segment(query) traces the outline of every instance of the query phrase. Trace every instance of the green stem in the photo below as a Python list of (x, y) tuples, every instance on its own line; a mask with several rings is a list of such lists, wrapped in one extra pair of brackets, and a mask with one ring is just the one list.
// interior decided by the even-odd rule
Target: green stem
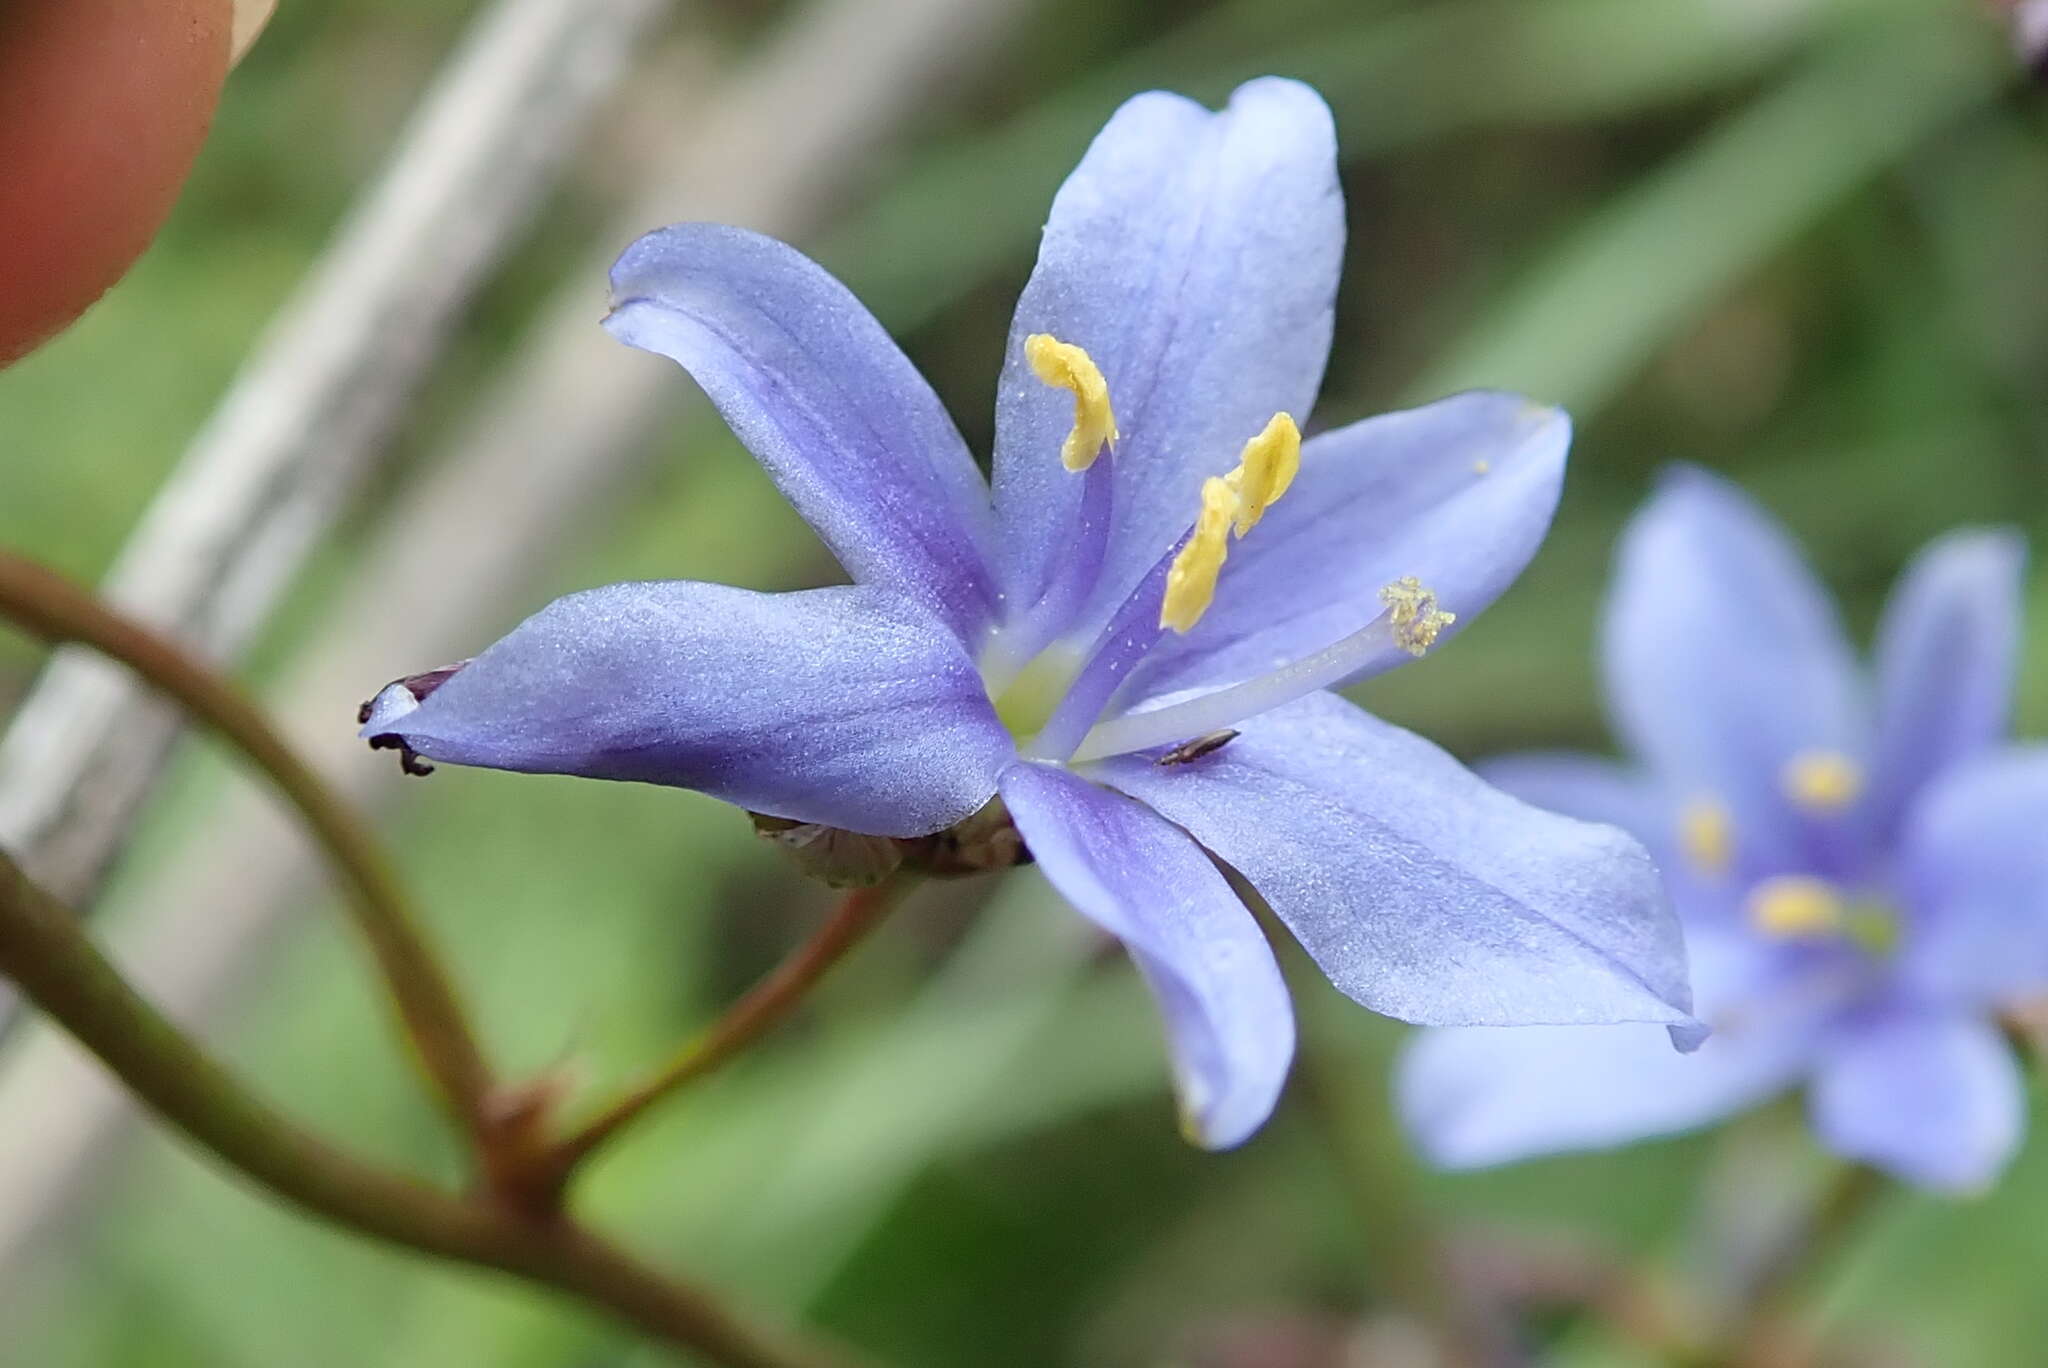
[(27, 879), (12, 861), (0, 852), (0, 973), (80, 1041), (161, 1119), (276, 1195), (348, 1229), (427, 1253), (513, 1275), (576, 1295), (650, 1335), (733, 1368), (826, 1368), (844, 1361), (817, 1349), (797, 1349), (740, 1318), (700, 1288), (655, 1273), (598, 1235), (560, 1215), (537, 1221), (486, 1196), (461, 1200), (354, 1159), (301, 1130), (246, 1093), (216, 1063), (132, 990), (81, 930), (75, 916)]
[(541, 1157), (534, 1179), (547, 1199), (555, 1199), (578, 1166), (606, 1142), (668, 1096), (712, 1072), (788, 1018), (818, 982), (896, 908), (916, 885), (915, 877), (898, 874), (872, 887), (853, 889), (815, 933), (757, 983), (708, 1028), (683, 1046), (668, 1062), (580, 1126)]
[(462, 1128), (480, 1140), (491, 1130), (493, 1079), (454, 987), (428, 943), (393, 870), (370, 832), (271, 728), (259, 710), (236, 689), (170, 641), (120, 615), (59, 576), (17, 556), (0, 551), (0, 614), (47, 642), (87, 645), (126, 665), (210, 725), (266, 773), (299, 812), (347, 886), (349, 908), (378, 965), (421, 1064)]

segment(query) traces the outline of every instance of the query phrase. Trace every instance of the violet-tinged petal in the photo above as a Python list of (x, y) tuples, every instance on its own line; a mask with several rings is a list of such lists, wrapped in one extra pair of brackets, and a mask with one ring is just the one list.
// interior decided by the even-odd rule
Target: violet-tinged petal
[(1072, 756), (1104, 710), (1165, 635), (1159, 606), (1178, 549), (1170, 549), (1138, 584), (1087, 648), (1083, 665), (1043, 729), (1026, 748), (1033, 758), (1065, 760)]
[[(1313, 437), (1303, 447), (1301, 473), (1252, 534), (1232, 546), (1212, 607), (1188, 635), (1162, 643), (1133, 685), (1133, 697), (1229, 683), (1268, 671), (1357, 631), (1384, 610), (1379, 590), (1402, 577), (1415, 576), (1455, 618), (1435, 644), (1464, 629), (1516, 579), (1543, 541), (1560, 494), (1572, 427), (1565, 413), (1504, 392), (1470, 392), (1418, 408), (1382, 415)], [(1354, 681), (1392, 668), (1413, 658), (1393, 641), (1346, 677)]]
[(1870, 819), (1881, 838), (1897, 830), (1920, 787), (1947, 767), (1997, 742), (2006, 732), (2021, 628), (2021, 583), (2026, 547), (2016, 533), (1976, 530), (1946, 534), (1921, 551), (1902, 576), (1888, 602), (1878, 636), (1876, 733), (1871, 780)]
[(1803, 752), (1833, 751), (1861, 761), (1867, 745), (1856, 663), (1829, 599), (1779, 528), (1736, 487), (1696, 469), (1673, 470), (1625, 532), (1603, 628), (1606, 695), (1622, 742), (1662, 781), (1688, 798), (1713, 798), (1732, 813), (1735, 856), (1747, 872), (1769, 871), (1805, 864), (1802, 826), (1782, 790), (1785, 766)]
[(1906, 818), (1896, 878), (1907, 905), (1897, 961), (1902, 978), (1912, 989), (1940, 1000), (1981, 1004), (2048, 988), (2048, 745), (1999, 749), (1953, 767), (1923, 791)]
[(1881, 1010), (1844, 1029), (1822, 1059), (1810, 1096), (1814, 1127), (1825, 1144), (1846, 1157), (1864, 1161), (1920, 1186), (1957, 1193), (1979, 1192), (1993, 1183), (2018, 1148), (2024, 1125), (2023, 1082), (2009, 1046), (1990, 1024), (1968, 1015)]
[(1094, 590), (1107, 552), (1112, 508), (1114, 475), (1109, 461), (1099, 459), (1079, 477), (1084, 488), (1066, 554), (1054, 568), (1043, 593), (1034, 605), (1019, 605), (991, 635), (980, 659), (984, 673), (998, 697), (1035, 656), (1068, 628)]
[(795, 249), (772, 239), (724, 225), (689, 223), (652, 232), (625, 250), (611, 273), (614, 304), (606, 328), (630, 345), (667, 356), (689, 371), (732, 428), (856, 581), (899, 590), (930, 606), (966, 640), (975, 640), (993, 613), (994, 587), (985, 556), (993, 533), (986, 486), (949, 415), (929, 386), (877, 321), (842, 284)]
[(1486, 785), (1440, 749), (1325, 692), (1243, 722), (1240, 736), (1191, 764), (1162, 765), (1142, 755), (1118, 756), (1087, 771), (1147, 802), (1245, 875), (1338, 988), (1375, 1011), (1423, 1024), (1492, 1025), (1641, 1021), (1673, 1024), (1689, 1044), (1696, 1042), (1682, 939), (1646, 852), (1623, 832), (1538, 811)]
[(560, 598), (482, 653), (407, 714), (381, 719), (367, 735), (394, 735), (428, 759), (501, 769), (647, 782), (694, 789), (754, 811), (874, 834), (911, 837), (940, 829), (978, 810), (994, 792), (996, 774), (1015, 752), (958, 640), (922, 606), (891, 590), (850, 585), (775, 596), (700, 582), (624, 583)]
[(1418, 1033), (1399, 1063), (1395, 1094), (1402, 1119), (1428, 1159), (1447, 1168), (1477, 1167), (1553, 1153), (1612, 1146), (1698, 1127), (1748, 1108), (1791, 1086), (1812, 1062), (1828, 997), (1802, 1001), (1782, 983), (1772, 947), (1746, 936), (1697, 927), (1687, 936), (1698, 1012), (1715, 1030), (1695, 1054), (1678, 1054), (1663, 1030), (1638, 1025), (1438, 1028)]
[(360, 735), (367, 737), (394, 734), (399, 721), (417, 710), (422, 700), (409, 689), (403, 679), (388, 684), (363, 706), (360, 717)]
[(1291, 1004), (1277, 964), (1255, 920), (1202, 851), (1188, 836), (1132, 800), (1097, 787), (1063, 769), (1028, 762), (1013, 766), (1002, 775), (1001, 795), (1039, 866), (1068, 902), (1127, 946), (1153, 989), (1164, 1016), (1185, 1125), (1193, 1138), (1214, 1149), (1238, 1145), (1263, 1124), (1275, 1104), (1292, 1056), (1295, 1034)]
[(1345, 230), (1332, 123), (1321, 97), (1298, 82), (1264, 77), (1241, 86), (1220, 114), (1168, 92), (1143, 93), (1119, 108), (1055, 198), (1033, 275), (1019, 300), (999, 388), (995, 450), (995, 502), (1007, 551), (1005, 588), (1018, 606), (1035, 602), (1054, 566), (1067, 554), (1082, 484), (1063, 469), (1058, 454), (1072, 418), (1072, 400), (1038, 382), (1023, 358), (1024, 338), (1042, 332), (1086, 348), (1106, 376), (1121, 438), (1115, 449), (1115, 508), (1109, 555), (1085, 627), (1097, 627), (1192, 520), (1202, 479), (1225, 472), (1276, 411), (1307, 417), (1326, 363)]

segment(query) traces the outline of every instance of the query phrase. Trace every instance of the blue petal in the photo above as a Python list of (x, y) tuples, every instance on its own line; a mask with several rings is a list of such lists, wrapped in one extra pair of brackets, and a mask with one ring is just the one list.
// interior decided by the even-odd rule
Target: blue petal
[(428, 759), (511, 770), (647, 782), (694, 789), (758, 812), (876, 834), (907, 837), (936, 831), (975, 812), (993, 795), (996, 775), (1015, 753), (958, 641), (921, 606), (894, 592), (856, 585), (772, 596), (708, 583), (623, 583), (558, 599), (470, 662), (408, 714), (377, 716), (372, 734), (397, 736)]
[(1953, 768), (1925, 789), (1906, 820), (1897, 875), (1908, 913), (1897, 961), (1905, 981), (1920, 992), (1946, 1002), (1985, 1003), (2048, 988), (2048, 745), (1997, 750)]
[(1244, 874), (1338, 988), (1375, 1011), (1428, 1025), (1642, 1022), (1676, 1023), (1695, 1040), (1682, 939), (1645, 851), (1620, 831), (1543, 813), (1489, 787), (1428, 741), (1387, 725), (1333, 694), (1316, 694), (1243, 723), (1240, 736), (1198, 761), (1167, 766), (1136, 755), (1103, 761), (1091, 771), (1154, 807)]
[[(1418, 578), (1457, 619), (1438, 639), (1438, 647), (1477, 618), (1521, 573), (1547, 533), (1561, 490), (1572, 427), (1566, 414), (1510, 393), (1471, 392), (1408, 411), (1386, 414), (1319, 435), (1305, 443), (1300, 474), (1287, 494), (1243, 541), (1232, 545), (1213, 606), (1190, 634), (1161, 644), (1132, 688), (1136, 697), (1239, 681), (1302, 657), (1358, 630), (1384, 611), (1379, 590), (1406, 575)], [(1360, 679), (1409, 661), (1412, 657), (1391, 642), (1349, 678)]]
[(2026, 546), (2016, 534), (2000, 530), (1950, 533), (1927, 546), (1904, 573), (1887, 606), (1879, 634), (1877, 654), (1877, 722), (1872, 776), (1871, 819), (1882, 838), (1895, 830), (1921, 787), (1945, 768), (2002, 739), (2007, 725), (2021, 626), (2020, 593)]
[(722, 224), (681, 224), (649, 234), (627, 249), (611, 273), (615, 306), (605, 326), (628, 344), (669, 357), (690, 372), (730, 425), (856, 581), (899, 590), (931, 607), (966, 640), (975, 641), (991, 619), (994, 591), (985, 556), (992, 528), (986, 487), (956, 428), (935, 394), (877, 321), (843, 285), (792, 247)]
[(1821, 1014), (1791, 994), (1770, 992), (1778, 964), (1752, 939), (1696, 929), (1688, 938), (1700, 1015), (1715, 1024), (1714, 1034), (1692, 1055), (1674, 1053), (1664, 1031), (1642, 1026), (1487, 1028), (1446, 1028), (1420, 1032), (1401, 1060), (1396, 1081), (1398, 1107), (1406, 1125), (1428, 1159), (1445, 1168), (1477, 1167), (1553, 1153), (1609, 1147), (1702, 1126), (1755, 1105), (1791, 1086), (1813, 1060)]
[(1156, 994), (1165, 1019), (1184, 1119), (1193, 1139), (1212, 1148), (1229, 1148), (1248, 1138), (1271, 1114), (1292, 1058), (1295, 1034), (1291, 1005), (1280, 971), (1255, 920), (1193, 840), (1138, 804), (1054, 767), (1024, 762), (1004, 772), (1001, 795), (1039, 866), (1068, 902), (1127, 946)]
[(1867, 743), (1856, 663), (1830, 601), (1777, 526), (1734, 486), (1696, 469), (1673, 470), (1625, 532), (1603, 627), (1606, 691), (1617, 731), (1629, 749), (1674, 793), (1719, 799), (1734, 814), (1736, 857), (1751, 874), (1807, 864), (1801, 823), (1780, 790), (1783, 767), (1801, 751), (1827, 749), (1862, 759)]
[(2022, 1080), (2009, 1046), (1991, 1025), (1969, 1016), (1888, 1011), (1868, 1018), (1838, 1040), (1823, 1060), (1810, 1097), (1814, 1126), (1825, 1144), (1842, 1155), (1870, 1163), (1916, 1185), (1959, 1193), (1981, 1191), (1995, 1180), (2018, 1147), (2024, 1126)]
[(1129, 100), (1103, 129), (1054, 201), (1034, 272), (1019, 301), (998, 393), (994, 500), (1008, 551), (1006, 589), (1019, 607), (1034, 603), (1071, 540), (1082, 484), (1062, 468), (1058, 454), (1073, 413), (1070, 398), (1039, 383), (1023, 360), (1024, 337), (1041, 331), (1086, 348), (1106, 375), (1119, 428), (1113, 533), (1087, 625), (1099, 625), (1194, 518), (1201, 480), (1230, 468), (1245, 443), (1279, 410), (1306, 419), (1326, 362), (1345, 231), (1332, 123), (1320, 96), (1297, 82), (1267, 78), (1241, 85), (1221, 114), (1161, 91)]

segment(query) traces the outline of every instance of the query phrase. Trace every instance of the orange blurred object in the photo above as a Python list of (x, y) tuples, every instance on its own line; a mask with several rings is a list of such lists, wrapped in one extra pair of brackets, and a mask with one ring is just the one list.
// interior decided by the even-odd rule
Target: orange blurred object
[(230, 60), (232, 0), (0, 0), (0, 367), (12, 362), (74, 320), (128, 269), (166, 218), (208, 128)]

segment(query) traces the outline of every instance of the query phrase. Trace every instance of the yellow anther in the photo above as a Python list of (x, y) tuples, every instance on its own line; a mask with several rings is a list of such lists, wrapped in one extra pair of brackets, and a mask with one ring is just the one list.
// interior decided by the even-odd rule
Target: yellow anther
[(1472, 470), (1475, 475), (1483, 476), (1490, 473), (1491, 466), (1488, 460), (1483, 458), (1475, 460), (1472, 464)]
[(1192, 532), (1170, 567), (1161, 605), (1160, 626), (1182, 634), (1191, 630), (1214, 600), (1217, 578), (1226, 557), (1229, 531), (1240, 500), (1224, 478), (1209, 478), (1202, 487), (1202, 508)]
[(1391, 630), (1396, 644), (1413, 656), (1420, 657), (1434, 644), (1443, 629), (1456, 621), (1456, 614), (1439, 609), (1436, 594), (1412, 575), (1386, 585), (1380, 591), (1380, 600), (1388, 607)]
[(1797, 806), (1816, 813), (1837, 813), (1852, 804), (1863, 790), (1862, 769), (1848, 756), (1833, 750), (1810, 750), (1795, 755), (1781, 771), (1781, 783), (1786, 796)]
[(1699, 872), (1710, 875), (1724, 874), (1733, 860), (1734, 836), (1732, 818), (1726, 806), (1710, 795), (1691, 799), (1681, 808), (1678, 819), (1679, 841), (1685, 856)]
[(1061, 451), (1063, 466), (1075, 473), (1090, 468), (1105, 445), (1113, 451), (1119, 436), (1111, 406), (1107, 382), (1098, 366), (1084, 349), (1044, 333), (1028, 335), (1024, 345), (1026, 358), (1037, 378), (1050, 387), (1068, 389), (1074, 396), (1074, 419)]
[(1747, 913), (1754, 928), (1775, 939), (1805, 939), (1832, 935), (1842, 930), (1845, 919), (1845, 903), (1835, 886), (1824, 880), (1800, 874), (1770, 878), (1753, 888), (1747, 900)]
[(1239, 500), (1234, 523), (1235, 536), (1242, 537), (1261, 520), (1265, 511), (1285, 494), (1298, 473), (1300, 465), (1301, 435), (1289, 413), (1277, 412), (1262, 431), (1245, 444), (1237, 467), (1224, 478)]

